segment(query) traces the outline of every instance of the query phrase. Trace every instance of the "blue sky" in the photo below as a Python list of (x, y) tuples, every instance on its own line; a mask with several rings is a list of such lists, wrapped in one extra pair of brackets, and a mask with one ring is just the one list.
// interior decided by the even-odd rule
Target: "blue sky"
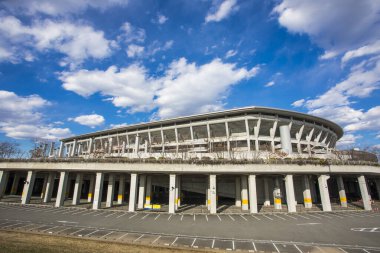
[(340, 124), (346, 130), (339, 147), (380, 147), (380, 2), (375, 0), (321, 0), (315, 1), (293, 0), (169, 0), (165, 1), (83, 0), (56, 1), (52, 0), (4, 0), (0, 5), (0, 140), (14, 140), (27, 146), (31, 139), (55, 140), (64, 137), (129, 124), (205, 112), (253, 105), (275, 107), (309, 113), (330, 119)]

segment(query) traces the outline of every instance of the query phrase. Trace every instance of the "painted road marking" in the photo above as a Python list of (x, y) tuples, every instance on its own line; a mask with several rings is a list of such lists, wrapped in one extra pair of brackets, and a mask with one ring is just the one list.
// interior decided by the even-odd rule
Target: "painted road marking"
[(300, 224), (295, 224), (298, 225), (319, 225), (323, 223), (302, 223)]
[(285, 213), (286, 216), (295, 220), (297, 220), (297, 218)]
[(129, 219), (131, 219), (137, 215), (139, 214), (137, 213), (135, 213), (135, 214), (129, 217)]
[(213, 239), (211, 248), (214, 248), (215, 240), (216, 239)]
[(128, 233), (126, 233), (116, 239), (117, 240), (119, 240), (128, 235)]
[(239, 216), (246, 221), (249, 221), (242, 215)]
[(144, 219), (150, 215), (149, 213), (147, 214), (140, 219)]
[(89, 236), (99, 231), (100, 230), (95, 229), (97, 230), (94, 230), (93, 232), (89, 232), (91, 233), (85, 235), (85, 236)]
[(162, 237), (160, 236), (159, 236), (151, 243), (153, 244)]
[(292, 245), (300, 252), (298, 253), (303, 253), (301, 249), (295, 244)]
[(138, 238), (133, 241), (134, 242), (136, 242), (144, 236), (144, 234), (142, 234), (142, 235), (138, 237)]
[(286, 219), (278, 215), (274, 214), (273, 215), (283, 220), (287, 220)]
[(375, 227), (373, 228), (351, 228), (352, 231), (361, 232), (380, 232), (380, 228), (379, 227)]
[(227, 215), (232, 219), (230, 220), (235, 221), (235, 220), (231, 215)]
[(208, 218), (206, 214), (205, 217), (207, 222), (208, 222)]
[(252, 245), (254, 249), (255, 252), (257, 252), (257, 249), (255, 244), (252, 240)]
[(86, 212), (89, 210), (82, 210), (84, 211), (76, 212), (75, 212), (70, 215), (74, 215)]
[(112, 231), (100, 237), (99, 239), (101, 239), (113, 233), (115, 231)]
[(124, 214), (118, 216), (115, 218), (119, 218), (126, 215), (128, 213), (124, 213)]
[(170, 220), (172, 216), (173, 215), (169, 215), (168, 219), (166, 220)]
[(262, 220), (260, 219), (254, 215), (250, 215), (257, 220)]
[(154, 220), (157, 220), (159, 218), (160, 214), (158, 214), (155, 218)]
[(196, 243), (196, 238), (194, 238), (193, 243), (192, 241), (191, 247), (194, 247), (195, 241)]
[(178, 237), (174, 238), (176, 239), (169, 245), (172, 246), (178, 239)]
[(106, 217), (104, 218), (109, 217), (116, 214), (118, 212), (114, 212), (110, 214), (105, 216)]
[(280, 253), (280, 252), (277, 247), (274, 243), (272, 243), (277, 252)]
[(217, 216), (220, 222), (221, 221), (222, 221), (219, 215), (217, 215)]
[(181, 215), (181, 219), (180, 219), (182, 222), (184, 215)]
[(314, 215), (313, 215), (309, 213), (308, 213), (304, 215), (307, 215), (320, 220), (321, 219), (323, 219), (321, 217)]
[(53, 227), (40, 231), (42, 232), (46, 232), (51, 229), (57, 228), (59, 226), (53, 226)]
[(274, 220), (273, 219), (265, 215), (263, 215), (264, 217), (270, 220)]

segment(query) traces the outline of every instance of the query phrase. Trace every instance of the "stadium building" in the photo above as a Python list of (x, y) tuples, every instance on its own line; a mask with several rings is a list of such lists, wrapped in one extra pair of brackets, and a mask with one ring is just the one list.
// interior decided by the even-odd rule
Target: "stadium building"
[(116, 207), (126, 208), (130, 211), (151, 210), (173, 213), (188, 210), (217, 213), (229, 208), (234, 212), (286, 211), (291, 212), (314, 210), (330, 211), (360, 206), (366, 210), (372, 210), (371, 202), (380, 197), (380, 169), (376, 157), (371, 156), (371, 161), (353, 161), (350, 154), (340, 155), (335, 149), (336, 142), (344, 135), (342, 128), (329, 120), (297, 112), (262, 107), (243, 108), (170, 119), (133, 125), (75, 136), (61, 140), (59, 148), (55, 149), (53, 142), (45, 159), (29, 160), (5, 160), (0, 162), (0, 196), (3, 200), (19, 198), (22, 204), (28, 204), (33, 199), (37, 199), (42, 203), (52, 203), (56, 206), (87, 204), (94, 209)]

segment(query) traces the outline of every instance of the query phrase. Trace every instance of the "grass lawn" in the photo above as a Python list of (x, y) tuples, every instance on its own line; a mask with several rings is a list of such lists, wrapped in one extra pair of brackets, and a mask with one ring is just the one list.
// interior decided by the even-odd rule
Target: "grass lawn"
[(61, 252), (64, 253), (70, 253), (74, 252), (81, 253), (99, 252), (106, 253), (117, 253), (121, 252), (126, 253), (143, 253), (175, 253), (173, 252), (185, 253), (208, 252), (201, 250), (183, 249), (147, 246), (143, 245), (129, 244), (125, 244), (113, 242), (98, 241), (86, 239), (63, 237), (51, 235), (46, 235), (27, 233), (8, 231), (0, 231), (0, 253), (7, 253), (19, 252), (32, 253), (51, 253)]

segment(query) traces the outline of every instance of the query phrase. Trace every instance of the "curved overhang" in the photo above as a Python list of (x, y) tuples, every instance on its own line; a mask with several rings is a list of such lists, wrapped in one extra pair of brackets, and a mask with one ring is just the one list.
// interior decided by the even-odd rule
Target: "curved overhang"
[(246, 107), (227, 110), (212, 112), (208, 113), (185, 116), (162, 120), (136, 124), (115, 128), (108, 129), (94, 132), (86, 134), (79, 135), (61, 139), (61, 141), (65, 142), (77, 139), (89, 138), (94, 136), (108, 134), (112, 134), (130, 130), (134, 129), (133, 130), (150, 127), (158, 127), (162, 125), (173, 124), (178, 124), (186, 122), (193, 121), (206, 120), (210, 118), (222, 117), (226, 117), (245, 114), (252, 114), (275, 115), (291, 118), (295, 118), (309, 122), (313, 122), (317, 124), (322, 125), (329, 128), (336, 133), (338, 140), (343, 136), (343, 129), (337, 124), (329, 120), (315, 116), (307, 114), (294, 111), (265, 107), (251, 106), (253, 107)]

